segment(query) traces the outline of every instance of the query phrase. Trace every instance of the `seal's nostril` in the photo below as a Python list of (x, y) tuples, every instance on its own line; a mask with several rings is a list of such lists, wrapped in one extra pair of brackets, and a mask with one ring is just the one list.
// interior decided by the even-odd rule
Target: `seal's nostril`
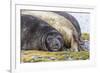
[(58, 46), (58, 43), (54, 44), (57, 46)]

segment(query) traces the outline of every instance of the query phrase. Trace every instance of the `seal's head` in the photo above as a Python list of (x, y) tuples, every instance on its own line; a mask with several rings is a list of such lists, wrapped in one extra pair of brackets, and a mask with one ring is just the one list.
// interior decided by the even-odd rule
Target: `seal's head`
[(48, 32), (50, 33), (46, 34), (45, 42), (45, 46), (48, 50), (49, 51), (54, 51), (52, 52), (59, 51), (63, 48), (64, 41), (63, 43), (63, 40), (62, 35), (58, 32)]

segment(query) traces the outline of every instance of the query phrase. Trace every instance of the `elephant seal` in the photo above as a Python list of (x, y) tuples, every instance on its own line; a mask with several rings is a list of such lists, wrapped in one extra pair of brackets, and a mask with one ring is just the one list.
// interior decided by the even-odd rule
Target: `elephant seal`
[(80, 37), (78, 32), (76, 28), (72, 23), (72, 22), (65, 17), (61, 15), (54, 12), (48, 11), (36, 11), (32, 10), (34, 11), (30, 10), (21, 10), (21, 14), (28, 14), (36, 17), (44, 21), (54, 28), (62, 34), (64, 41), (65, 48), (66, 46), (68, 48), (72, 51), (79, 51), (80, 50), (79, 39)]
[(52, 51), (58, 51), (62, 50), (64, 42), (63, 39), (62, 35), (54, 28), (49, 25), (49, 24), (34, 16), (23, 14), (21, 14), (21, 49), (24, 50), (35, 49), (39, 50)]

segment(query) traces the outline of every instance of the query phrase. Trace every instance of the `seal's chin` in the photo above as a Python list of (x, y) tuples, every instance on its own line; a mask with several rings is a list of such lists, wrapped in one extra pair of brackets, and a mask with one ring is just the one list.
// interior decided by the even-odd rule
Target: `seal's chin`
[(59, 51), (62, 49), (63, 45), (63, 41), (62, 36), (56, 33), (51, 33), (47, 35), (45, 42), (46, 46), (49, 52), (50, 51), (54, 51), (52, 52)]

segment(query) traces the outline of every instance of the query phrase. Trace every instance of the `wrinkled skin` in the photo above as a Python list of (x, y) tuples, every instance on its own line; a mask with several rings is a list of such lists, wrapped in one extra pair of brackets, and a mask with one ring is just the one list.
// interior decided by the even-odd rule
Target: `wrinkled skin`
[(55, 29), (47, 24), (47, 23), (37, 18), (30, 15), (23, 15), (22, 13), (21, 18), (21, 49), (24, 50), (34, 49), (38, 50), (53, 51), (58, 51), (62, 50), (64, 42), (63, 41), (62, 35)]

